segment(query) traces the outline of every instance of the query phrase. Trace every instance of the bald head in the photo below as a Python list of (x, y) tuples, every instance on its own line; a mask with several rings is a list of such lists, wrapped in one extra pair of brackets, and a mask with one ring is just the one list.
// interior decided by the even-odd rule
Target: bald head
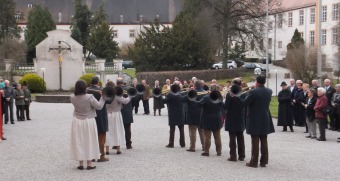
[(294, 79), (290, 79), (290, 86), (294, 86), (295, 84), (295, 80)]
[(329, 79), (325, 79), (324, 82), (324, 86), (327, 87), (331, 85), (331, 80)]

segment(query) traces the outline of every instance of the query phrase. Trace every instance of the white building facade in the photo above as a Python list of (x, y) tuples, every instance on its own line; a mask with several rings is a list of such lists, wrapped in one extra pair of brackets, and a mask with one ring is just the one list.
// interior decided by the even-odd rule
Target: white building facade
[[(271, 14), (269, 17), (269, 21), (268, 25), (269, 29), (268, 49), (272, 60), (283, 60), (286, 58), (287, 46), (290, 42), (295, 30), (298, 30), (305, 41), (305, 45), (317, 48), (318, 44), (318, 0), (301, 0), (300, 7), (298, 2), (291, 2), (292, 6), (277, 14)], [(340, 0), (322, 0), (322, 8), (321, 6), (322, 16), (321, 22), (322, 28), (321, 30), (322, 34), (322, 42), (323, 68), (327, 68), (329, 70), (339, 70), (339, 65), (340, 67), (338, 50), (339, 36), (340, 8)], [(265, 57), (265, 48), (261, 53), (250, 49), (246, 54), (246, 58), (258, 58)], [(284, 9), (285, 4), (283, 3), (290, 2), (286, 0), (281, 2)], [(267, 46), (265, 42), (263, 46)], [(264, 36), (265, 38), (265, 31)]]

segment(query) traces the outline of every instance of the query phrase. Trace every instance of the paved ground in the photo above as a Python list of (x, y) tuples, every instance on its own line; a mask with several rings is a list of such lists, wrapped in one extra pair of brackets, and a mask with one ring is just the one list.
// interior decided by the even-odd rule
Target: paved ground
[[(31, 107), (33, 121), (18, 122), (14, 125), (4, 125), (4, 131), (8, 140), (0, 143), (0, 181), (15, 180), (132, 180), (340, 180), (339, 164), (340, 156), (340, 144), (336, 142), (336, 138), (340, 137), (340, 133), (327, 131), (327, 142), (320, 142), (305, 138), (304, 128), (296, 128), (296, 133), (281, 132), (281, 128), (276, 128), (277, 132), (269, 136), (269, 144), (270, 158), (268, 168), (247, 168), (244, 162), (231, 163), (227, 161), (229, 149), (227, 132), (222, 131), (223, 153), (221, 157), (216, 156), (213, 146), (211, 150), (211, 157), (200, 157), (200, 151), (193, 153), (186, 152), (184, 148), (179, 148), (178, 140), (172, 150), (164, 147), (167, 143), (168, 139), (167, 113), (163, 108), (163, 116), (151, 116), (135, 115), (135, 122), (132, 127), (134, 149), (130, 150), (123, 149), (123, 155), (109, 155), (110, 161), (105, 163), (95, 163), (98, 169), (89, 171), (80, 171), (76, 169), (77, 162), (69, 159), (69, 150), (72, 104), (55, 104), (33, 103)], [(250, 139), (246, 134), (246, 161), (250, 160)], [(189, 144), (186, 126), (186, 143)], [(176, 132), (176, 141), (178, 138), (178, 132)]]

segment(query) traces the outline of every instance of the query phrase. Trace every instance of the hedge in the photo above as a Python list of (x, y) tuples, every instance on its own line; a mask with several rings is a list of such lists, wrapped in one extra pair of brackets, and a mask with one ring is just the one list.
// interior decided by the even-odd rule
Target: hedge
[(161, 84), (165, 83), (166, 79), (171, 79), (169, 80), (173, 81), (174, 77), (178, 77), (181, 80), (191, 80), (192, 77), (195, 77), (199, 79), (204, 80), (209, 83), (212, 79), (220, 80), (218, 79), (228, 79), (236, 77), (241, 77), (247, 75), (253, 75), (253, 70), (247, 70), (240, 68), (238, 69), (231, 69), (209, 70), (201, 70), (179, 71), (173, 71), (151, 72), (142, 72), (136, 73), (136, 77), (139, 81), (139, 82), (144, 79), (145, 79), (150, 86), (154, 86), (154, 84), (155, 80), (159, 80), (160, 84)]
[(19, 84), (24, 84), (22, 83), (26, 82), (28, 87), (32, 93), (44, 93), (42, 92), (46, 91), (46, 84), (43, 80), (42, 78), (35, 74), (26, 74), (19, 80)]

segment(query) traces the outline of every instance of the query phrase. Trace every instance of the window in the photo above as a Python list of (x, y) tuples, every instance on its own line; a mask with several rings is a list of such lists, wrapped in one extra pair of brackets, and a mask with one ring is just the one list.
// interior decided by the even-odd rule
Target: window
[(288, 14), (288, 26), (291, 27), (292, 27), (293, 21), (293, 14), (294, 13), (290, 12)]
[(129, 32), (129, 36), (130, 38), (134, 38), (135, 36), (135, 30), (130, 30)]
[(253, 52), (255, 48), (255, 43), (253, 39), (251, 42), (251, 46), (250, 44), (251, 47), (250, 47)]
[(18, 14), (15, 14), (15, 17), (16, 21), (20, 20), (20, 16), (21, 18), (20, 14), (16, 13)]
[(118, 38), (118, 30), (113, 30), (113, 38)]
[(327, 30), (322, 30), (321, 43), (321, 45), (326, 45), (326, 40), (327, 36), (326, 32), (327, 34)]
[(327, 59), (326, 55), (327, 54), (322, 54), (322, 67), (326, 67), (326, 57)]
[(315, 36), (315, 32), (314, 31), (310, 31), (310, 45), (314, 46)]
[(327, 21), (327, 6), (322, 6), (322, 21), (325, 22)]
[(302, 32), (300, 32), (300, 35), (303, 39), (304, 37), (304, 33)]
[(299, 13), (299, 25), (303, 25), (304, 23), (304, 10), (300, 10)]
[(284, 15), (280, 14), (278, 16), (278, 28), (282, 28), (283, 20), (283, 16)]
[(314, 24), (315, 22), (315, 8), (310, 8), (310, 24)]
[(273, 22), (269, 22), (268, 25), (268, 30), (272, 30), (273, 28)]
[(28, 8), (32, 8), (33, 5), (32, 4), (28, 4)]
[(281, 49), (282, 47), (282, 41), (278, 41), (278, 48)]
[(333, 12), (332, 19), (334, 20), (338, 20), (339, 18), (339, 11), (340, 3), (336, 3), (338, 4), (333, 4)]
[(268, 41), (268, 49), (272, 49), (272, 38), (269, 38)]
[(338, 43), (338, 29), (337, 28), (333, 28), (332, 31), (332, 44), (334, 44), (334, 45)]

